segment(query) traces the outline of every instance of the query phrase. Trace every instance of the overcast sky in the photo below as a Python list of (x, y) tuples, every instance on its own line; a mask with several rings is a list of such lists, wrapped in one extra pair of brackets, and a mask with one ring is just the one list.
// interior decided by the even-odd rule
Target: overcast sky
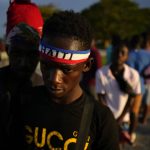
[[(32, 0), (32, 2), (35, 2), (37, 4), (47, 4), (51, 3), (58, 7), (59, 8), (64, 9), (62, 10), (67, 9), (72, 9), (77, 12), (78, 12), (88, 7), (94, 3), (100, 1), (98, 0)], [(9, 4), (9, 0), (0, 0), (0, 11), (1, 9), (0, 16), (0, 37), (1, 37), (5, 34), (5, 30), (4, 25), (6, 21), (6, 12)], [(150, 0), (134, 0), (142, 7), (150, 7)]]

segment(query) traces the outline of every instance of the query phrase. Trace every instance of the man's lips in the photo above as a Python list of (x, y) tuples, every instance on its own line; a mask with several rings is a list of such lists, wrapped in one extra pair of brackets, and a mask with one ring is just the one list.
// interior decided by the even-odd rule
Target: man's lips
[(63, 91), (63, 89), (59, 87), (60, 88), (55, 87), (57, 88), (53, 87), (49, 87), (49, 90), (52, 92), (59, 92)]

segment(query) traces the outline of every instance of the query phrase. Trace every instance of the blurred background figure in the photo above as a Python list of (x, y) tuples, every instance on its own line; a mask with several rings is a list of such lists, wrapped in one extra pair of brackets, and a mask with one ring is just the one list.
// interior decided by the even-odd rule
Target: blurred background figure
[(102, 60), (99, 50), (96, 46), (96, 42), (95, 39), (93, 39), (91, 45), (91, 52), (90, 57), (94, 58), (93, 59), (92, 65), (91, 69), (87, 72), (83, 73), (83, 74), (81, 82), (82, 86), (88, 90), (94, 97), (97, 101), (98, 99), (95, 89), (95, 80), (96, 70), (102, 67)]
[(141, 115), (140, 122), (144, 124), (144, 125), (147, 124), (147, 121), (150, 116), (150, 65), (149, 65), (144, 69), (143, 73), (145, 88), (145, 92), (143, 98), (142, 109), (141, 107), (142, 111), (141, 109), (142, 113), (141, 111), (142, 114)]
[[(37, 63), (39, 59), (38, 49), (40, 38), (38, 33), (35, 29), (24, 23), (19, 23), (10, 31), (7, 37), (6, 44), (6, 46), (9, 58), (9, 66), (1, 69), (6, 70), (6, 73), (10, 72), (12, 74), (6, 74), (8, 75), (4, 76), (7, 84), (5, 84), (9, 87), (13, 82), (13, 86), (19, 87), (20, 86), (21, 86), (19, 89), (29, 83), (27, 80), (31, 80), (30, 79), (37, 65)], [(10, 90), (16, 90), (16, 88), (14, 88)], [(7, 81), (11, 80), (8, 83)]]
[(5, 50), (5, 44), (3, 40), (1, 38), (0, 41), (0, 68), (1, 68), (8, 65), (9, 64), (8, 57), (8, 56)]
[(5, 52), (5, 47), (4, 42), (1, 38), (0, 41), (0, 62), (2, 58), (1, 59), (1, 54), (4, 50)]
[(123, 41), (118, 42), (113, 47), (112, 59), (112, 63), (103, 67), (97, 71), (96, 76), (96, 91), (98, 95), (99, 101), (106, 105), (110, 108), (113, 113), (115, 118), (117, 121), (120, 128), (120, 142), (122, 143), (126, 142), (132, 145), (135, 141), (136, 136), (135, 131), (137, 125), (137, 121), (139, 109), (141, 102), (141, 89), (139, 76), (138, 72), (134, 69), (125, 64), (128, 58), (129, 49), (127, 43)]
[(119, 35), (115, 34), (111, 35), (109, 37), (105, 38), (104, 43), (104, 47), (106, 50), (106, 64), (110, 64), (112, 62), (112, 58), (113, 50), (116, 44), (118, 44), (120, 42), (121, 38)]
[(129, 56), (127, 62), (128, 66), (129, 64), (131, 68), (132, 67), (136, 69), (136, 60), (137, 62), (136, 58), (137, 60), (136, 56), (137, 52), (141, 50), (142, 48), (143, 39), (142, 35), (134, 35), (129, 42), (129, 49), (130, 47), (129, 52)]
[[(137, 57), (137, 60), (138, 58), (140, 62), (141, 60), (141, 66), (137, 63), (135, 63), (139, 65), (138, 66), (139, 72), (141, 69), (141, 77), (143, 80), (142, 85), (144, 81), (144, 83), (143, 98), (141, 108), (141, 116), (140, 121), (142, 124), (146, 124), (147, 122), (148, 116), (149, 118), (150, 106), (150, 81), (149, 83), (150, 76), (149, 78), (150, 74), (150, 32), (145, 32), (142, 34), (143, 40), (143, 42), (141, 48), (142, 46), (143, 51), (141, 51)], [(140, 58), (139, 56), (140, 54)]]
[(106, 64), (109, 64), (111, 62), (112, 50), (112, 41), (111, 37), (108, 37), (104, 39), (104, 48), (106, 51)]
[[(21, 23), (12, 28), (7, 37), (7, 42), (6, 40), (8, 54), (9, 56), (9, 66), (4, 67), (0, 69), (0, 120), (1, 124), (0, 129), (0, 141), (2, 142), (0, 146), (6, 146), (8, 145), (4, 142), (7, 142), (7, 137), (5, 137), (7, 134), (7, 128), (9, 124), (9, 118), (12, 114), (14, 110), (10, 110), (10, 105), (14, 105), (17, 106), (18, 102), (16, 98), (14, 97), (16, 97), (23, 92), (30, 89), (30, 87), (32, 87), (31, 77), (34, 72), (36, 67), (39, 60), (39, 55), (38, 50), (40, 38), (38, 32), (34, 29), (26, 24), (22, 23)], [(4, 149), (5, 148), (0, 148), (0, 149)]]
[(139, 72), (140, 76), (141, 86), (143, 98), (142, 99), (142, 103), (140, 113), (140, 117), (139, 119), (141, 123), (145, 124), (148, 116), (149, 110), (149, 104), (150, 106), (149, 97), (149, 87), (148, 74), (150, 74), (149, 71), (148, 67), (150, 66), (150, 34), (149, 32), (145, 32), (143, 33), (142, 33), (140, 38), (141, 38), (142, 42), (140, 44), (141, 50), (136, 51), (132, 51), (129, 58), (127, 62), (128, 65), (134, 68)]
[(143, 39), (142, 35), (135, 35), (133, 36), (132, 36), (130, 41), (129, 42), (129, 46), (131, 53), (133, 51), (137, 51), (141, 50), (142, 45), (143, 41)]
[[(10, 0), (10, 4), (7, 11), (7, 17), (6, 32), (6, 36), (7, 36), (9, 32), (13, 27), (19, 23), (25, 23), (30, 26), (34, 28), (38, 32), (40, 37), (42, 36), (42, 32), (43, 24), (44, 22), (40, 11), (37, 5), (36, 4), (31, 2), (33, 0)], [(43, 81), (40, 69), (40, 63), (38, 63), (38, 64), (35, 71), (34, 75), (32, 76), (33, 84), (36, 85), (42, 85), (43, 83)]]

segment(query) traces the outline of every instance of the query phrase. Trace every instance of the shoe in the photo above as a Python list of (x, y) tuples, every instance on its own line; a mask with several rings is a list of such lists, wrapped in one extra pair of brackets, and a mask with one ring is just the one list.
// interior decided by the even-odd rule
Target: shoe
[(132, 133), (130, 139), (131, 144), (134, 144), (136, 139), (136, 133)]

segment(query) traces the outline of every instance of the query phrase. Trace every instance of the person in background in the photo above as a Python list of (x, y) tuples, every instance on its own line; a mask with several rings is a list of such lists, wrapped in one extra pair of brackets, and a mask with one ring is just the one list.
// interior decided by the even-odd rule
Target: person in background
[[(140, 62), (143, 63), (143, 67), (142, 65), (141, 67), (139, 63), (137, 63), (139, 67), (137, 67), (137, 69), (141, 69), (141, 78), (143, 79), (144, 83), (144, 89), (145, 89), (144, 91), (142, 103), (141, 108), (141, 117), (139, 119), (142, 124), (147, 124), (147, 120), (149, 116), (150, 108), (150, 84), (149, 80), (150, 72), (150, 62), (148, 58), (150, 57), (150, 32), (145, 32), (142, 34), (143, 40), (142, 47), (143, 51), (144, 52), (140, 54), (136, 57), (138, 58), (142, 61)], [(140, 55), (142, 56), (139, 56)]]
[(9, 57), (9, 66), (4, 67), (0, 69), (0, 108), (1, 106), (0, 113), (0, 123), (1, 121), (0, 133), (1, 145), (0, 143), (1, 148), (0, 149), (4, 149), (4, 147), (8, 145), (7, 142), (7, 128), (9, 123), (9, 119), (12, 115), (12, 113), (16, 108), (11, 109), (11, 106), (16, 104), (17, 103), (18, 103), (16, 98), (20, 93), (25, 91), (31, 88), (32, 84), (31, 79), (31, 77), (35, 69), (39, 59), (39, 55), (38, 50), (40, 39), (38, 32), (36, 30), (24, 23), (19, 23), (10, 31), (7, 37), (6, 45), (7, 45), (6, 49), (8, 53)]
[[(147, 84), (147, 77), (146, 79), (144, 73), (145, 71), (147, 75), (148, 73), (148, 69), (146, 72), (146, 70), (150, 64), (150, 34), (149, 32), (145, 32), (141, 34), (142, 39), (141, 46), (141, 50), (134, 52), (132, 56), (132, 53), (127, 61), (127, 64), (137, 70), (140, 75), (141, 86), (142, 92), (142, 98), (143, 96), (141, 106), (140, 117), (139, 119), (141, 123), (145, 124), (146, 123), (145, 118), (147, 118), (148, 111), (147, 107), (149, 103), (149, 101), (147, 97), (149, 95), (148, 92), (150, 90), (146, 89), (148, 88), (146, 84)], [(134, 59), (130, 59), (133, 58), (134, 55)]]
[(114, 48), (116, 45), (116, 43), (119, 43), (121, 39), (122, 38), (118, 35), (116, 34), (112, 34), (114, 35), (111, 35), (111, 37), (106, 38), (104, 42), (104, 46), (106, 49), (106, 64), (110, 64), (112, 61), (112, 56)]
[(8, 65), (9, 61), (8, 63), (8, 57), (7, 53), (5, 49), (5, 44), (4, 40), (0, 39), (0, 68), (1, 68)]
[(91, 52), (90, 56), (92, 59), (93, 60), (91, 68), (88, 72), (83, 73), (82, 80), (81, 79), (81, 84), (85, 89), (86, 87), (88, 91), (93, 95), (96, 100), (98, 100), (97, 95), (95, 91), (95, 76), (97, 69), (98, 69), (102, 67), (102, 59), (99, 51), (96, 47), (96, 42), (94, 38), (93, 39), (91, 45)]
[[(42, 36), (42, 32), (43, 24), (44, 23), (43, 18), (40, 11), (38, 7), (35, 3), (32, 3), (32, 0), (10, 0), (10, 4), (7, 11), (7, 15), (6, 30), (6, 38), (12, 28), (16, 25), (20, 23), (25, 23), (30, 26), (34, 28), (38, 32), (40, 37)], [(34, 75), (32, 76), (33, 84), (36, 85), (42, 85), (43, 83), (43, 81), (40, 69), (40, 63), (38, 63), (37, 67), (36, 67)]]
[(141, 35), (134, 35), (129, 42), (129, 54), (127, 62), (128, 65), (133, 68), (136, 69), (136, 60), (137, 62), (136, 58), (137, 60), (136, 56), (139, 51), (142, 50), (143, 36)]
[(106, 39), (105, 37), (104, 44), (104, 49), (106, 49), (106, 64), (110, 64), (111, 62), (112, 48), (112, 41), (111, 37), (107, 37)]
[(4, 41), (1, 39), (0, 40), (0, 63), (2, 59), (1, 53), (5, 51)]
[[(135, 141), (135, 130), (137, 123), (139, 108), (141, 101), (141, 89), (139, 76), (138, 72), (134, 69), (125, 64), (128, 58), (129, 48), (128, 50), (128, 45), (123, 41), (119, 42), (121, 43), (117, 43), (113, 50), (113, 52), (112, 63), (103, 67), (102, 68), (97, 70), (96, 77), (96, 91), (98, 95), (99, 99), (99, 101), (106, 105), (110, 108), (114, 115), (114, 116), (118, 123), (121, 130), (120, 132), (122, 136), (121, 136), (120, 140), (122, 143), (122, 139), (123, 137), (123, 142), (125, 141), (131, 144)], [(129, 127), (126, 132), (124, 129), (128, 124)]]
[(6, 37), (10, 31), (13, 27), (19, 23), (25, 23), (37, 30), (40, 36), (42, 35), (42, 31), (43, 25), (44, 22), (40, 11), (37, 5), (36, 4), (31, 2), (31, 0), (10, 0), (10, 4), (7, 11), (7, 15), (6, 32)]
[(148, 65), (144, 70), (142, 74), (144, 78), (145, 90), (145, 92), (143, 98), (143, 105), (142, 103), (143, 110), (142, 115), (140, 119), (140, 122), (145, 125), (147, 124), (147, 121), (150, 116), (150, 65)]
[[(86, 140), (80, 145), (80, 149), (103, 150), (118, 150), (118, 135), (116, 122), (111, 112), (108, 107), (102, 105), (97, 102), (81, 88), (80, 83), (81, 76), (83, 72), (89, 71), (91, 64), (91, 58), (89, 58), (92, 38), (92, 33), (91, 28), (87, 20), (78, 13), (74, 13), (73, 11), (61, 11), (54, 14), (49, 18), (46, 21), (43, 28), (43, 33), (39, 49), (40, 54), (41, 68), (44, 82), (44, 86), (34, 87), (24, 96), (24, 94), (20, 96), (20, 100), (24, 102), (16, 110), (15, 117), (11, 125), (10, 145), (18, 149), (44, 149), (42, 150), (55, 149), (74, 150), (81, 138), (81, 141)], [(82, 128), (82, 117), (87, 117), (87, 122), (85, 128)], [(93, 106), (93, 111), (88, 110)], [(89, 131), (87, 128), (89, 123)], [(78, 146), (75, 150), (79, 150)], [(90, 115), (85, 115), (90, 112)], [(88, 119), (91, 118), (91, 121)]]

